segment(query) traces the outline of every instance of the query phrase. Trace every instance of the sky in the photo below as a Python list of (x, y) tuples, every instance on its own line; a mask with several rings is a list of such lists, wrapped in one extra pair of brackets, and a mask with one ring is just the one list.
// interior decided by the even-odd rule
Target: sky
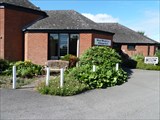
[(160, 0), (30, 0), (32, 3), (39, 7), (43, 10), (74, 10), (80, 13), (94, 21), (100, 23), (108, 22), (115, 23), (115, 22), (123, 25), (132, 29), (132, 30), (145, 32), (145, 35), (152, 39), (157, 41), (160, 42)]

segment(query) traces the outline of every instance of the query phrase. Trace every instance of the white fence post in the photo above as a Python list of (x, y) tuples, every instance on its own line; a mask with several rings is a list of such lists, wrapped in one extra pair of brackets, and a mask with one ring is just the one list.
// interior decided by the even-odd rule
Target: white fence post
[(62, 88), (63, 87), (64, 79), (64, 69), (62, 67), (60, 70), (60, 87)]
[(96, 66), (94, 64), (93, 66), (93, 72), (97, 71), (96, 70)]
[(13, 89), (16, 89), (16, 66), (13, 66), (13, 87), (12, 85)]
[(46, 86), (50, 85), (49, 84), (50, 76), (50, 68), (49, 67), (45, 68), (47, 69), (46, 80)]
[(119, 69), (119, 63), (117, 63), (116, 66), (116, 71), (120, 70)]

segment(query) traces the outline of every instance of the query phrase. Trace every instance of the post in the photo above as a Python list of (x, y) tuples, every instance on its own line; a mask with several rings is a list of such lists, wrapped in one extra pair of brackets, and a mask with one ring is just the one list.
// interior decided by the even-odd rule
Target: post
[(16, 89), (16, 66), (13, 66), (13, 89)]
[(93, 72), (97, 71), (96, 70), (96, 66), (94, 64), (93, 66)]
[(80, 51), (79, 47), (79, 43), (80, 45), (79, 40), (78, 38), (77, 43), (77, 57), (79, 57), (79, 49)]
[(50, 76), (50, 69), (51, 68), (47, 67), (47, 71), (46, 78), (46, 86), (50, 85), (49, 84)]
[(116, 66), (116, 71), (120, 70), (119, 69), (119, 63), (117, 63)]
[(64, 79), (64, 69), (62, 67), (60, 70), (60, 87), (62, 88), (63, 87)]

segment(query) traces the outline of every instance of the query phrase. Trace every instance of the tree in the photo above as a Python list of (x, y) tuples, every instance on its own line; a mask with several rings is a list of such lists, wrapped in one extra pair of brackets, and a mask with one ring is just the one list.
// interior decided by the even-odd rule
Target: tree
[(145, 36), (145, 32), (143, 31), (138, 31), (136, 32), (142, 35)]

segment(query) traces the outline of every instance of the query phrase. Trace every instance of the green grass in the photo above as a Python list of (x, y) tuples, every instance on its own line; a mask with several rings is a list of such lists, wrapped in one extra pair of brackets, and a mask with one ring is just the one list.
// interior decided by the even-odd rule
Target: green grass
[[(0, 76), (0, 88), (12, 88), (12, 76)], [(16, 88), (20, 88), (22, 86), (32, 83), (36, 78), (29, 79), (27, 78), (23, 78), (17, 77), (16, 86)]]
[(49, 86), (47, 86), (46, 87), (45, 82), (40, 83), (37, 87), (37, 90), (42, 94), (56, 95), (63, 96), (69, 96), (78, 94), (83, 92), (87, 90), (88, 90), (88, 86), (86, 85), (87, 84), (81, 83), (77, 80), (76, 80), (71, 76), (66, 76), (64, 81), (64, 85), (63, 88), (60, 88), (60, 82), (59, 82), (60, 80), (59, 79), (61, 78), (57, 77), (55, 79), (51, 79), (49, 83)]

